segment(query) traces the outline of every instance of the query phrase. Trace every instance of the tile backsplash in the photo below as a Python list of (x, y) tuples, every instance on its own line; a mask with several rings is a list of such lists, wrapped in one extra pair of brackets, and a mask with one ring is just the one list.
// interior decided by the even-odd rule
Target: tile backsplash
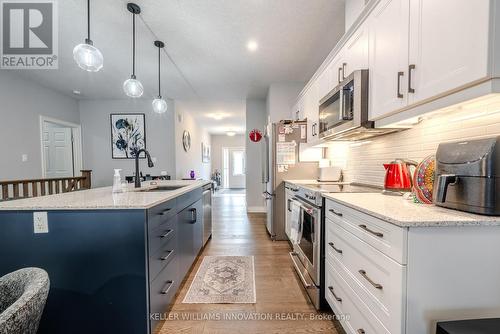
[(330, 142), (327, 154), (333, 165), (341, 166), (344, 170), (344, 180), (383, 186), (385, 173), (383, 163), (390, 162), (396, 158), (410, 159), (419, 162), (428, 155), (435, 154), (439, 143), (488, 137), (500, 135), (500, 101), (492, 102), (490, 98), (487, 103), (472, 103), (465, 105), (447, 108), (434, 113), (434, 115), (425, 117), (420, 123), (409, 129), (360, 142), (351, 143), (343, 142)]

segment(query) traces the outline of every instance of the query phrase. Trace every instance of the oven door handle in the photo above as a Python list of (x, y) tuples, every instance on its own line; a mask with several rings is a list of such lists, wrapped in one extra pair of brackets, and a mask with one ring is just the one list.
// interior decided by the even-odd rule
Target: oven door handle
[(301, 267), (297, 264), (297, 263), (295, 258), (299, 256), (298, 255), (296, 252), (291, 252), (289, 253), (294, 265), (297, 270), (296, 271), (301, 280), (303, 284), (306, 289), (309, 289), (314, 287), (314, 285), (307, 282), (304, 276), (299, 268)]

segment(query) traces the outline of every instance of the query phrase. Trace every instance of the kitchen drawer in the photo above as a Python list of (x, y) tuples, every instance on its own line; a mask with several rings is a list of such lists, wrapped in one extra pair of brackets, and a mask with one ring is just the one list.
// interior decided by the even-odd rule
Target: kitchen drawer
[(176, 199), (163, 203), (148, 210), (148, 227), (150, 231), (155, 229), (176, 215)]
[(199, 188), (182, 195), (178, 197), (176, 201), (177, 203), (177, 212), (181, 212), (183, 210), (187, 207), (198, 201), (198, 200), (202, 198), (202, 192), (203, 192), (202, 188)]
[(399, 227), (387, 222), (340, 204), (327, 198), (325, 217), (340, 224), (345, 229), (352, 233), (362, 240), (374, 247), (400, 264), (406, 264), (406, 251), (407, 229)]
[(347, 333), (356, 334), (364, 333), (369, 334), (391, 334), (363, 302), (355, 292), (351, 289), (347, 283), (333, 266), (327, 260), (325, 271), (325, 281), (326, 287), (325, 292), (327, 301), (332, 308), (339, 319), (344, 329)]
[(162, 246), (169, 242), (173, 238), (175, 238), (176, 231), (177, 227), (176, 221), (177, 221), (176, 217), (172, 217), (157, 228), (148, 232), (149, 236), (148, 235), (149, 241), (149, 254), (152, 254), (159, 250)]
[[(178, 275), (177, 260), (174, 258), (160, 273), (150, 285), (150, 314), (161, 314), (163, 319), (163, 314), (168, 310), (169, 306), (172, 302), (179, 286)], [(151, 333), (153, 333), (155, 328), (159, 321), (151, 320)], [(161, 318), (153, 316), (149, 319), (157, 318)]]
[(177, 239), (175, 235), (176, 231), (173, 231), (171, 237), (169, 237), (167, 242), (162, 245), (156, 252), (150, 253), (149, 260), (149, 265), (150, 281), (154, 280), (163, 268), (170, 264), (176, 256), (177, 248)]
[(326, 253), (327, 261), (331, 263), (343, 277), (350, 286), (384, 325), (394, 334), (403, 332), (403, 319), (405, 312), (405, 297), (406, 267), (399, 264), (343, 228), (337, 223), (327, 220), (326, 235)]

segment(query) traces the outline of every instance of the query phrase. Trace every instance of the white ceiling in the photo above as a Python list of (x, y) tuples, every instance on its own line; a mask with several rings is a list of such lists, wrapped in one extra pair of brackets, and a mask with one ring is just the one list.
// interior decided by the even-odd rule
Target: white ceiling
[[(274, 82), (304, 82), (308, 80), (341, 36), (344, 29), (344, 0), (136, 0), (142, 9), (141, 18), (138, 22), (137, 76), (145, 88), (144, 98), (150, 99), (157, 95), (157, 51), (152, 43), (157, 37), (165, 42), (167, 51), (182, 73), (169, 60), (166, 55), (162, 55), (162, 66), (163, 96), (183, 101), (183, 105), (193, 107), (192, 111), (198, 119), (207, 119), (201, 114), (222, 111), (237, 113), (244, 118), (244, 108), (241, 104), (246, 97), (265, 98), (269, 85)], [(86, 73), (77, 67), (72, 58), (72, 48), (83, 41), (86, 33), (86, 0), (66, 0), (59, 2), (59, 70), (19, 71), (20, 74), (66, 94), (71, 94), (72, 89), (82, 91), (82, 98), (123, 98), (122, 82), (130, 76), (131, 66), (131, 15), (126, 9), (126, 0), (95, 0), (91, 1), (92, 9), (91, 37), (104, 56), (104, 67), (99, 73)], [(248, 52), (246, 44), (252, 38), (260, 45), (255, 53)], [(215, 123), (213, 127), (236, 122), (238, 118), (229, 118)]]

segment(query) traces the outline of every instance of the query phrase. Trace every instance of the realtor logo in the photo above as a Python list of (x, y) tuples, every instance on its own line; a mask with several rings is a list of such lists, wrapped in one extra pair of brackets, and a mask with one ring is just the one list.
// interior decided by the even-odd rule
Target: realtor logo
[(55, 0), (32, 0), (28, 2), (20, 0), (0, 0), (0, 4), (1, 12), (0, 16), (2, 20), (1, 30), (1, 60), (0, 67), (3, 69), (57, 69), (58, 65), (57, 11)]

